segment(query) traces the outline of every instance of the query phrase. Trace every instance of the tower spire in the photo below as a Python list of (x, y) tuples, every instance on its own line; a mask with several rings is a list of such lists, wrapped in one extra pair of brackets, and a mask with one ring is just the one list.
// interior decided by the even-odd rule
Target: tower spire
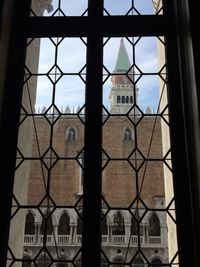
[(134, 103), (135, 103), (134, 94), (134, 87), (129, 75), (131, 75), (133, 70), (132, 71), (130, 60), (124, 43), (124, 39), (122, 37), (121, 39), (116, 62), (115, 69), (114, 69), (111, 81), (112, 81), (112, 85), (109, 97), (111, 106), (110, 108), (110, 112), (114, 114), (125, 114), (132, 108)]
[(114, 72), (126, 72), (130, 69), (131, 65), (130, 62), (126, 48), (124, 44), (124, 40), (125, 39), (121, 38), (120, 45), (117, 58), (116, 64)]

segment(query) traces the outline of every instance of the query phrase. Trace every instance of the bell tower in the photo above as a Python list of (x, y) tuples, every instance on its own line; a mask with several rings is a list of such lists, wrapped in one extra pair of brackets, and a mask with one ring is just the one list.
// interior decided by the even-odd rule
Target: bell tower
[(133, 78), (133, 71), (124, 42), (123, 37), (120, 42), (120, 46), (119, 49), (115, 68), (113, 72), (112, 79), (112, 85), (109, 97), (111, 107), (110, 109), (110, 113), (115, 114), (124, 114), (128, 112), (134, 103), (134, 87), (132, 82)]

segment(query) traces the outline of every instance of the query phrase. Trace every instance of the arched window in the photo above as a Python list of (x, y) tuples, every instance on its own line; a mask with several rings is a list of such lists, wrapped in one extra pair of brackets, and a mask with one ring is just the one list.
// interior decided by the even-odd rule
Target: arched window
[(129, 103), (129, 96), (126, 96), (126, 103)]
[(120, 103), (120, 96), (118, 94), (117, 99), (117, 103)]
[(133, 103), (133, 96), (130, 96), (130, 103)]
[(133, 261), (133, 265), (131, 266), (136, 267), (144, 267), (145, 265), (144, 266), (144, 262), (141, 258), (137, 258)]
[(29, 256), (24, 256), (23, 258), (22, 267), (31, 267), (31, 260)]
[(130, 128), (128, 126), (124, 131), (124, 140), (132, 140), (132, 132)]
[(122, 96), (122, 103), (125, 103), (125, 96)]
[(77, 235), (81, 235), (82, 233), (82, 220), (78, 215), (77, 224)]
[(124, 219), (121, 213), (119, 212), (116, 213), (118, 214), (115, 214), (113, 222), (114, 222), (114, 225), (112, 230), (112, 234), (115, 235), (125, 235), (125, 232)]
[(43, 217), (42, 222), (40, 229), (40, 234), (44, 235), (44, 234), (48, 235), (52, 235), (53, 233), (53, 227), (52, 218), (50, 217), (47, 218), (49, 219), (44, 219)]
[(143, 228), (140, 221), (139, 226), (138, 224), (136, 220), (136, 219), (139, 220), (140, 216), (139, 218), (139, 214), (137, 210), (136, 210), (134, 215), (136, 216), (134, 217), (132, 217), (131, 220), (131, 235), (138, 235), (138, 225), (139, 227), (139, 233), (141, 237), (143, 234)]
[(107, 220), (106, 215), (101, 222), (101, 234), (103, 235), (107, 235), (108, 233)]
[(68, 141), (72, 141), (76, 140), (76, 131), (72, 126), (67, 132), (67, 139)]
[(137, 231), (138, 226), (137, 228), (137, 223), (134, 217), (132, 217), (131, 220), (131, 235), (138, 235), (138, 229)]
[(58, 235), (69, 235), (70, 233), (70, 224), (69, 226), (70, 219), (67, 213), (63, 213), (60, 218), (58, 226)]
[(158, 216), (154, 213), (150, 216), (149, 221), (148, 235), (151, 236), (160, 236), (160, 222)]
[(25, 225), (25, 235), (35, 235), (35, 220), (33, 215), (30, 211), (26, 216)]
[(156, 267), (161, 267), (162, 265), (162, 261), (160, 259), (156, 258), (154, 258), (151, 262), (153, 265), (154, 263)]

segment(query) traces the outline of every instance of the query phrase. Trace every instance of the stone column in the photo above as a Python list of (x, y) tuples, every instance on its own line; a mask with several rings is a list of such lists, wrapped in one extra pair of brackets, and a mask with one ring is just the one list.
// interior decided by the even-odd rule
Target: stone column
[(71, 223), (70, 226), (70, 237), (69, 241), (70, 245), (71, 243), (75, 243), (73, 241), (73, 235), (75, 228), (74, 230), (75, 227), (73, 223)]
[(36, 224), (35, 222), (35, 243), (38, 243), (39, 241), (40, 230), (40, 226), (41, 224), (37, 222)]
[(132, 225), (129, 223), (125, 223), (125, 243), (127, 244), (131, 241), (129, 241), (131, 237), (130, 234), (131, 236), (130, 226)]
[(112, 233), (112, 229), (113, 223), (108, 223), (108, 242), (111, 243), (113, 242)]
[(55, 224), (53, 227), (54, 231), (54, 234), (53, 241), (55, 237), (56, 242), (58, 242), (58, 224)]
[(72, 243), (76, 243), (77, 227), (77, 224), (74, 224), (73, 227), (72, 239)]

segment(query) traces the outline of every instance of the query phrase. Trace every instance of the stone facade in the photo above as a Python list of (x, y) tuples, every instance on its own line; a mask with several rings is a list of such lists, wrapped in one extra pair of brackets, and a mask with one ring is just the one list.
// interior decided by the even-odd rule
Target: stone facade
[[(140, 186), (142, 181), (144, 169), (146, 169), (142, 190), (140, 196), (142, 200), (138, 205), (138, 209), (141, 217), (145, 213), (141, 223), (142, 232), (141, 239), (141, 245), (148, 259), (157, 256), (163, 261), (167, 262), (167, 229), (165, 215), (163, 212), (156, 212), (159, 219), (160, 229), (160, 235), (156, 236), (149, 236), (148, 232), (150, 216), (154, 213), (149, 210), (145, 211), (145, 206), (149, 209), (161, 209), (165, 206), (163, 175), (163, 164), (152, 160), (146, 164), (141, 157), (137, 156), (139, 159), (137, 163), (141, 171), (135, 172), (126, 158), (136, 167), (134, 157), (130, 156), (134, 149), (134, 139), (137, 138), (139, 148), (141, 152), (146, 158), (148, 153), (150, 158), (160, 158), (162, 154), (161, 133), (161, 128), (160, 121), (151, 116), (142, 120), (137, 127), (136, 138), (133, 127), (128, 118), (120, 116), (109, 118), (103, 127), (103, 148), (111, 159), (103, 171), (102, 176), (102, 189), (104, 198), (110, 207), (115, 208), (108, 213), (105, 234), (103, 237), (103, 247), (111, 261), (117, 254), (118, 248), (124, 256), (131, 235), (131, 244), (128, 255), (129, 259), (136, 251), (138, 243), (137, 238), (137, 234), (131, 234), (132, 221), (131, 220), (132, 216), (128, 210), (123, 211), (119, 209), (131, 207), (134, 212), (136, 203), (134, 200), (136, 197), (136, 180)], [(77, 233), (78, 224), (80, 223), (79, 215), (73, 207), (82, 194), (81, 178), (82, 180), (81, 156), (84, 140), (84, 126), (76, 116), (61, 117), (54, 125), (53, 151), (54, 155), (51, 159), (64, 158), (57, 161), (51, 170), (50, 187), (49, 194), (55, 205), (59, 206), (52, 214), (52, 219), (60, 254), (69, 258), (73, 257), (79, 248), (81, 241), (81, 232)], [(48, 149), (50, 137), (49, 134), (49, 124), (46, 119), (38, 117), (35, 119), (37, 131), (37, 138), (40, 144), (40, 152), (43, 157), (43, 164), (41, 167), (41, 162), (36, 160), (31, 165), (28, 195), (28, 204), (33, 205), (39, 205), (44, 214), (47, 206), (46, 189), (43, 183), (47, 181), (48, 172), (45, 166), (49, 166), (48, 157), (50, 153)], [(25, 246), (26, 254), (37, 252), (39, 248), (43, 244), (41, 231), (42, 219), (40, 212), (36, 209), (30, 210), (34, 217), (35, 224), (37, 230), (34, 235), (25, 235)], [(118, 209), (124, 219), (124, 233), (120, 234), (113, 234), (114, 217)], [(59, 224), (60, 218), (65, 212), (69, 217), (69, 233), (64, 235), (59, 236), (57, 230)], [(53, 250), (54, 237), (52, 231), (48, 236), (48, 245)], [(36, 140), (34, 137), (32, 157), (38, 155)], [(125, 139), (125, 135), (127, 128), (131, 130), (132, 137), (129, 139)], [(49, 199), (51, 211), (54, 207), (54, 204)], [(153, 138), (151, 137), (152, 127), (155, 127)], [(151, 138), (152, 142), (150, 153), (148, 151)], [(75, 136), (69, 136), (73, 128)], [(102, 212), (106, 212), (106, 207), (104, 207)], [(116, 158), (121, 158), (121, 160), (113, 160)], [(62, 252), (63, 247), (66, 253)], [(105, 156), (102, 161), (106, 161)]]

